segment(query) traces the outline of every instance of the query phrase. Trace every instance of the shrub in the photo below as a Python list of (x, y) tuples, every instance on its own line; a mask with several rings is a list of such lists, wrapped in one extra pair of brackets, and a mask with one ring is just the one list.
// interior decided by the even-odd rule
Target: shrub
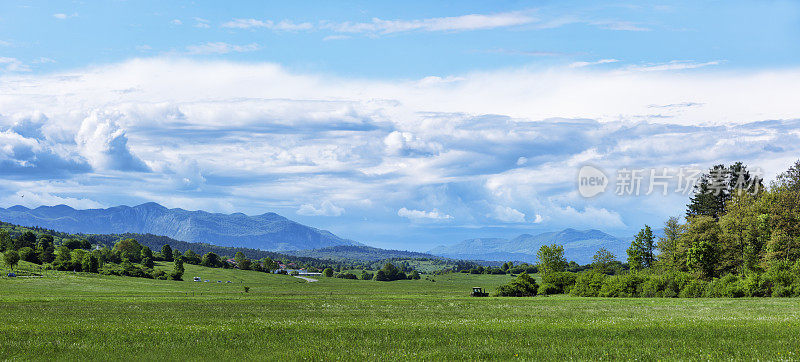
[(337, 278), (348, 279), (354, 279), (352, 280), (358, 279), (356, 275), (352, 273), (341, 273), (336, 275)]
[(495, 294), (497, 296), (525, 297), (537, 295), (538, 285), (535, 280), (525, 273), (521, 273), (515, 280), (508, 284), (500, 286)]
[(598, 297), (599, 292), (608, 276), (604, 274), (591, 271), (588, 271), (578, 274), (574, 285), (569, 292), (574, 296), (593, 297)]
[(550, 272), (552, 273), (547, 273), (542, 276), (543, 283), (552, 284), (557, 290), (553, 293), (546, 293), (549, 294), (554, 294), (569, 293), (570, 290), (575, 283), (577, 278), (577, 274), (570, 272)]
[(640, 284), (644, 282), (646, 278), (638, 273), (628, 273), (630, 274), (617, 275), (611, 276), (605, 279), (598, 295), (602, 297), (637, 297), (637, 290)]
[(701, 297), (706, 294), (707, 284), (706, 282), (696, 279), (692, 279), (685, 283), (680, 290), (679, 297), (684, 298), (697, 298)]
[(737, 276), (732, 274), (728, 274), (722, 277), (714, 279), (707, 287), (705, 296), (710, 297), (726, 297), (730, 298), (745, 297), (745, 291), (742, 284)]
[[(656, 297), (664, 297), (668, 282), (667, 278), (660, 276), (649, 276), (644, 282), (640, 284), (637, 291), (637, 295), (641, 297), (645, 297), (649, 298)], [(670, 295), (671, 296), (675, 296), (678, 294)]]
[(758, 273), (748, 273), (740, 282), (746, 296), (751, 297), (767, 297), (772, 295), (772, 283), (768, 278)]
[(333, 269), (329, 268), (325, 268), (323, 272), (323, 276), (328, 277), (333, 277), (334, 271), (333, 273)]
[(561, 292), (560, 288), (550, 283), (543, 283), (539, 288), (538, 290), (538, 294), (547, 295), (560, 294)]

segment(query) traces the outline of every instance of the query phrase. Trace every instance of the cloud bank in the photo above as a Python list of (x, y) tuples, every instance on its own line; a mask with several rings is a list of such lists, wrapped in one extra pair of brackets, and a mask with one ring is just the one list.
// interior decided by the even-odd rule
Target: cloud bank
[(386, 230), (406, 225), (422, 228), (596, 228), (623, 233), (680, 213), (686, 196), (616, 197), (608, 193), (592, 200), (580, 198), (575, 186), (577, 170), (586, 163), (610, 171), (625, 167), (702, 167), (739, 160), (763, 168), (769, 178), (792, 163), (800, 150), (800, 113), (793, 93), (800, 79), (800, 69), (732, 73), (715, 71), (712, 66), (694, 67), (681, 62), (656, 69), (607, 68), (583, 67), (525, 68), (400, 80), (343, 79), (326, 75), (291, 72), (275, 64), (195, 61), (177, 58), (149, 58), (49, 75), (4, 75), (0, 81), (0, 155), (5, 206), (23, 202), (21, 194), (39, 195), (39, 200), (80, 207), (156, 201), (171, 207), (257, 214), (269, 211), (335, 220), (356, 232), (347, 236), (363, 240), (376, 233), (371, 225), (389, 225)]

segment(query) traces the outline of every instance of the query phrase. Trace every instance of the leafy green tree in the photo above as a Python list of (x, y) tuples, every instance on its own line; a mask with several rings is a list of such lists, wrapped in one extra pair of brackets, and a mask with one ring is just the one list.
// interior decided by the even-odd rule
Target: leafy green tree
[(38, 255), (35, 250), (29, 247), (24, 247), (18, 250), (18, 252), (20, 259), (29, 262), (36, 264), (40, 264), (40, 262), (38, 258)]
[(323, 276), (328, 277), (333, 277), (334, 272), (333, 269), (329, 268), (325, 268), (323, 271)]
[(681, 243), (686, 249), (686, 266), (692, 271), (702, 278), (706, 279), (710, 279), (716, 276), (718, 268), (718, 248), (721, 231), (719, 225), (713, 217), (707, 216), (696, 216), (689, 219), (686, 232), (681, 235)]
[(564, 247), (561, 245), (551, 244), (553, 245), (543, 245), (536, 254), (539, 260), (537, 265), (540, 273), (546, 274), (548, 273), (565, 271), (568, 263), (564, 255)]
[(179, 281), (181, 280), (185, 270), (184, 269), (184, 265), (183, 260), (182, 258), (178, 258), (174, 260), (174, 265), (172, 273), (170, 274), (170, 278), (173, 280)]
[(266, 257), (262, 259), (263, 268), (268, 272), (278, 269), (278, 263), (268, 257)]
[(767, 211), (764, 203), (766, 199), (747, 193), (740, 192), (732, 196), (726, 203), (726, 213), (719, 218), (719, 224), (721, 231), (719, 249), (720, 266), (722, 274), (731, 273), (744, 273), (748, 271), (758, 271), (760, 259), (771, 233), (767, 223), (768, 219)]
[(207, 252), (203, 257), (200, 265), (207, 267), (219, 267), (221, 263), (220, 257), (216, 254), (212, 252)]
[(52, 263), (55, 259), (55, 249), (53, 246), (49, 246), (41, 251), (39, 254), (39, 260), (43, 263)]
[(164, 260), (168, 262), (172, 262), (174, 260), (172, 248), (168, 244), (164, 244), (166, 245), (163, 245), (160, 252), (161, 256)]
[(496, 291), (495, 295), (499, 296), (522, 297), (536, 296), (539, 287), (535, 280), (526, 273), (521, 273), (517, 278), (510, 283), (505, 285), (501, 285)]
[(44, 250), (50, 247), (54, 247), (54, 237), (48, 234), (44, 234), (39, 236), (36, 249), (40, 251)]
[(649, 268), (653, 265), (655, 260), (654, 251), (654, 247), (655, 239), (652, 231), (649, 226), (645, 225), (645, 228), (638, 233), (632, 242), (630, 247), (627, 251), (628, 257), (628, 262), (631, 269), (638, 270)]
[(361, 276), (361, 280), (372, 280), (373, 278), (373, 274), (368, 272), (365, 270), (363, 270)]
[(19, 263), (20, 257), (17, 251), (15, 250), (9, 250), (4, 253), (4, 260), (6, 265), (8, 265), (13, 271), (14, 267)]
[(85, 272), (94, 273), (98, 273), (99, 265), (99, 261), (97, 257), (91, 253), (86, 253), (83, 258), (82, 263), (82, 270)]
[(153, 259), (151, 258), (146, 257), (141, 260), (141, 262), (142, 266), (152, 269), (154, 266), (155, 265)]
[(179, 250), (175, 249), (174, 251), (173, 249), (173, 261), (183, 257), (183, 255)]
[(14, 249), (14, 244), (12, 239), (8, 232), (6, 230), (0, 229), (0, 252), (1, 252)]
[(616, 271), (614, 267), (616, 261), (616, 256), (605, 248), (600, 248), (593, 257), (592, 269), (596, 272), (606, 274), (614, 274)]
[(31, 231), (26, 231), (20, 235), (14, 242), (14, 248), (17, 250), (26, 247), (33, 249), (36, 247), (36, 243), (37, 239), (36, 234)]
[(681, 225), (678, 217), (671, 217), (665, 222), (664, 231), (664, 236), (660, 237), (656, 247), (660, 252), (658, 256), (658, 262), (664, 270), (681, 270), (680, 259), (684, 251), (681, 248), (680, 237), (686, 228), (682, 225)]
[(123, 257), (128, 259), (132, 262), (138, 262), (141, 260), (142, 246), (135, 239), (130, 238), (124, 239), (116, 243), (113, 250), (119, 252)]
[(416, 270), (413, 270), (408, 276), (409, 279), (412, 280), (418, 280), (421, 278), (419, 274)]
[(154, 257), (154, 256), (151, 249), (150, 248), (146, 246), (142, 246), (140, 254), (140, 259), (143, 260), (146, 258), (148, 258), (152, 260)]
[(184, 253), (182, 260), (183, 259), (187, 264), (197, 265), (201, 263), (201, 257), (196, 253), (190, 249)]

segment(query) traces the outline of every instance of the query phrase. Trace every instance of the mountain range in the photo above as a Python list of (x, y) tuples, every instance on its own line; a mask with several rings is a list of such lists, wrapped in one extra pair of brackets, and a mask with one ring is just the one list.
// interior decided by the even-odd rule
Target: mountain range
[(486, 238), (468, 239), (449, 246), (439, 246), (428, 251), (429, 254), (458, 259), (473, 259), (504, 261), (517, 261), (534, 262), (538, 260), (536, 253), (542, 245), (558, 244), (564, 246), (565, 257), (569, 260), (582, 264), (591, 263), (593, 255), (601, 248), (605, 248), (622, 260), (626, 258), (626, 249), (630, 246), (630, 241), (613, 236), (599, 230), (577, 230), (569, 228), (558, 232), (550, 232), (533, 235), (529, 234), (523, 234), (511, 239), (499, 238)]
[(0, 207), (0, 220), (26, 226), (37, 226), (72, 233), (99, 234), (146, 233), (165, 236), (187, 242), (201, 242), (220, 246), (241, 247), (273, 251), (283, 251), (324, 248), (341, 245), (363, 245), (354, 241), (341, 238), (328, 231), (306, 226), (274, 213), (266, 213), (254, 216), (250, 216), (240, 213), (226, 214), (201, 211), (190, 211), (178, 208), (170, 209), (153, 202), (132, 207), (128, 206), (120, 206), (103, 209), (77, 210), (66, 205), (42, 206), (32, 209), (21, 206), (13, 206), (5, 209)]

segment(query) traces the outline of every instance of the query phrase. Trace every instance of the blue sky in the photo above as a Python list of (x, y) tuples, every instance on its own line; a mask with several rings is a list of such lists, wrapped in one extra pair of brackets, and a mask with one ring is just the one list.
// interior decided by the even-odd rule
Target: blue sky
[(799, 157), (800, 3), (785, 1), (631, 2), (510, 1), (506, 2), (238, 2), (233, 5), (205, 2), (110, 1), (106, 2), (3, 1), (0, 12), (0, 206), (67, 204), (81, 209), (156, 201), (169, 207), (255, 214), (271, 211), (379, 247), (422, 250), (472, 237), (506, 237), (571, 227), (600, 229), (627, 237), (645, 224), (660, 225), (668, 216), (681, 214), (687, 195), (624, 197), (608, 192), (589, 200), (579, 196), (575, 182), (580, 165), (593, 164), (612, 174), (621, 168), (706, 168), (713, 164), (742, 160), (771, 177)]

